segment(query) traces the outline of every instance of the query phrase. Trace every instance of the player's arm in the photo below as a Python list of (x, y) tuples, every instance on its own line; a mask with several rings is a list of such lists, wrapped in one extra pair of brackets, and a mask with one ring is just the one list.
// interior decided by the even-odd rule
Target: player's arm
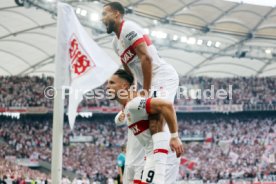
[(135, 77), (136, 76), (133, 76), (133, 73), (132, 73), (127, 64), (123, 64), (123, 66), (124, 70), (128, 72), (130, 74), (131, 74), (134, 78), (133, 86), (136, 88), (134, 89), (137, 89), (137, 85), (138, 87), (137, 82), (137, 81)]
[(166, 100), (158, 98), (149, 98), (146, 103), (146, 109), (149, 114), (162, 114), (162, 115), (165, 119), (168, 125), (171, 134), (176, 133), (178, 132), (178, 128), (177, 121), (176, 113), (175, 111), (172, 103)]
[(139, 44), (134, 48), (134, 50), (140, 60), (141, 64), (141, 66), (143, 74), (143, 89), (147, 91), (149, 96), (149, 91), (151, 87), (152, 77), (152, 58), (149, 54), (147, 48), (147, 46), (145, 42), (143, 42)]
[(172, 136), (171, 135), (170, 145), (172, 150), (175, 151), (178, 157), (184, 152), (184, 149), (181, 141), (178, 136), (178, 127), (176, 113), (175, 111), (172, 103), (163, 99), (155, 98), (149, 98), (146, 102), (146, 110), (148, 113), (149, 114), (162, 114), (162, 115), (165, 119), (167, 123)]
[(114, 120), (116, 125), (117, 126), (121, 126), (126, 124), (125, 115), (123, 111), (120, 111), (116, 116)]
[(124, 64), (122, 64), (125, 71), (133, 76), (133, 74), (129, 68), (128, 65), (123, 63)]

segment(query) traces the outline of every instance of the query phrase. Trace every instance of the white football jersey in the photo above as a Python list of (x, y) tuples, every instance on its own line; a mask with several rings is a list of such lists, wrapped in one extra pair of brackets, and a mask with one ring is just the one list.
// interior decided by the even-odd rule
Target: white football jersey
[(124, 111), (128, 125), (129, 130), (131, 130), (134, 135), (142, 146), (143, 146), (145, 150), (145, 154), (148, 155), (153, 153), (153, 143), (152, 136), (149, 129), (149, 123), (147, 110), (149, 107), (150, 102), (151, 98), (147, 99), (139, 96), (129, 101), (125, 107)]
[[(143, 147), (136, 138), (132, 131), (129, 129), (128, 128), (127, 135), (127, 139), (126, 152), (126, 156), (125, 165), (128, 166), (143, 166), (144, 164), (145, 151), (144, 151)], [(125, 118), (123, 121), (118, 120), (121, 114), (123, 112), (121, 111), (116, 115), (115, 119), (115, 123), (118, 127), (127, 123)], [(132, 179), (133, 181), (133, 178)]]
[[(146, 155), (153, 154), (153, 142), (151, 133), (149, 129), (149, 123), (148, 116), (150, 105), (151, 98), (146, 98), (139, 96), (137, 96), (127, 103), (124, 109), (125, 116), (128, 126), (129, 130), (131, 130), (131, 131), (138, 140), (140, 144), (144, 147)], [(170, 158), (171, 157), (176, 158), (176, 156), (174, 152), (172, 152), (169, 148), (168, 153), (168, 157)], [(170, 133), (167, 125), (164, 129), (164, 132), (168, 135), (166, 135), (170, 140)]]
[[(139, 142), (144, 148), (146, 156), (146, 160), (145, 165), (143, 169), (142, 183), (150, 183), (154, 177), (152, 174), (155, 170), (155, 161), (153, 156), (155, 152), (162, 152), (168, 154), (166, 165), (166, 175), (164, 183), (169, 184), (175, 184), (177, 178), (179, 166), (179, 159), (176, 158), (176, 154), (168, 147), (168, 150), (158, 149), (154, 151), (152, 136), (149, 129), (149, 125), (148, 114), (150, 110), (150, 104), (151, 98), (146, 99), (146, 98), (138, 96), (133, 99), (126, 104), (124, 111), (128, 125), (129, 131), (130, 129)], [(170, 134), (168, 128), (164, 131), (167, 133), (166, 137), (170, 140)], [(150, 181), (148, 180), (150, 176)]]
[(144, 164), (145, 151), (144, 151), (142, 146), (129, 129), (128, 132), (128, 133), (126, 149), (126, 158), (125, 165), (139, 166), (143, 166)]
[(129, 21), (123, 21), (121, 25), (120, 30), (119, 38), (115, 35), (113, 42), (113, 48), (117, 54), (120, 58), (122, 63), (128, 66), (140, 84), (143, 84), (143, 74), (140, 61), (137, 55), (134, 50), (135, 47), (144, 41), (148, 47), (148, 51), (153, 60), (152, 63), (152, 83), (153, 85), (158, 81), (165, 79), (167, 79), (171, 76), (177, 75), (177, 74), (174, 68), (163, 60), (159, 55), (155, 47), (152, 43), (149, 37), (146, 33), (140, 26), (133, 22), (128, 20)]

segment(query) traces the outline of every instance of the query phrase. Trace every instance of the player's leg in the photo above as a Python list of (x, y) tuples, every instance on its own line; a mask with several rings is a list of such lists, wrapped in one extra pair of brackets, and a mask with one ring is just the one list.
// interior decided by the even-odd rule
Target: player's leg
[(177, 165), (168, 164), (167, 167), (165, 181), (166, 184), (175, 184), (177, 183), (177, 179), (179, 174), (179, 165), (175, 166)]
[[(149, 124), (149, 128), (151, 132), (153, 140), (154, 149), (155, 171), (156, 169), (155, 174), (160, 180), (164, 180), (166, 171), (166, 166), (168, 154), (170, 148), (169, 144), (170, 136), (168, 128), (165, 124), (166, 124), (163, 117), (161, 116), (150, 116), (149, 119), (150, 119)], [(153, 93), (153, 97), (163, 98), (168, 100), (172, 102), (174, 101), (174, 98), (178, 88), (179, 81), (177, 76), (170, 80), (159, 83), (161, 85), (157, 85), (153, 88), (158, 91)], [(166, 131), (165, 129), (164, 131), (164, 125), (165, 126)]]
[(142, 181), (141, 184), (164, 184), (162, 183), (166, 184), (164, 182), (164, 180), (161, 182), (156, 181), (156, 176), (157, 178), (155, 171), (156, 167), (155, 169), (155, 164), (156, 164), (154, 160), (153, 155), (151, 155), (147, 157), (143, 171), (142, 177)]
[(149, 128), (151, 132), (152, 135), (153, 145), (154, 150), (153, 148), (154, 153), (153, 157), (155, 164), (155, 173), (156, 177), (160, 178), (160, 180), (164, 180), (165, 178), (165, 174), (167, 158), (167, 155), (169, 147), (169, 141), (168, 132), (164, 132), (163, 130), (164, 124), (164, 118), (161, 116), (151, 116), (150, 119), (149, 124)]
[(134, 177), (133, 184), (141, 184), (142, 175), (144, 166), (135, 166), (134, 170), (135, 174), (134, 172)]
[(179, 174), (179, 168), (180, 162), (179, 158), (178, 160), (174, 159), (176, 158), (170, 157), (169, 156), (167, 164), (166, 173), (165, 183), (168, 184), (176, 184), (177, 179)]
[(134, 171), (134, 166), (127, 166), (126, 164), (123, 177), (123, 184), (132, 184), (134, 179), (135, 172)]

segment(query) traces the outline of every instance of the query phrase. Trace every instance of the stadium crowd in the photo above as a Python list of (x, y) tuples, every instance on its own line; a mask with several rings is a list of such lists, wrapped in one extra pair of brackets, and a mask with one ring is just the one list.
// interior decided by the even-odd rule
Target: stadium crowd
[[(2, 151), (0, 159), (0, 183), (3, 184), (24, 184), (28, 183), (47, 184), (48, 182), (49, 176), (46, 174), (29, 168), (25, 166), (21, 166), (15, 163), (14, 161), (6, 159), (2, 157), (3, 153), (3, 151)], [(9, 145), (1, 144), (0, 145), (0, 149), (3, 150), (9, 150), (9, 152), (14, 154), (14, 152), (10, 152), (11, 151), (9, 147)]]
[[(185, 147), (186, 152), (182, 159), (182, 163), (180, 173), (182, 179), (201, 179), (213, 181), (219, 178), (258, 177), (276, 172), (275, 156), (276, 150), (276, 117), (258, 118), (233, 118), (197, 119), (187, 119), (185, 115), (178, 115), (180, 129), (182, 138), (193, 138), (191, 143), (187, 143)], [(74, 133), (71, 132), (67, 122), (64, 127), (64, 142), (63, 165), (64, 169), (75, 173), (82, 177), (86, 177), (94, 181), (106, 181), (116, 176), (116, 158), (120, 151), (119, 146), (126, 142), (126, 127), (115, 127), (112, 118), (101, 116), (100, 118), (84, 119), (78, 119), (75, 125)], [(15, 156), (19, 158), (26, 158), (39, 159), (47, 161), (51, 161), (51, 148), (52, 128), (48, 116), (39, 119), (35, 118), (22, 118), (18, 120), (6, 118), (0, 122), (0, 135), (6, 143), (5, 145), (1, 144), (4, 148), (0, 150), (1, 158), (8, 156)], [(92, 136), (90, 143), (70, 143), (70, 136)], [(203, 141), (193, 140), (193, 139), (202, 137)]]
[(256, 118), (236, 119), (220, 118), (215, 118), (217, 119), (195, 121), (183, 120), (179, 122), (181, 131), (181, 137), (198, 138), (203, 137), (203, 144), (195, 141), (186, 144), (186, 149), (187, 151), (184, 157), (182, 158), (181, 175), (183, 179), (202, 179), (205, 181), (209, 181), (216, 182), (221, 179), (247, 178), (248, 177), (261, 179), (265, 175), (276, 174), (276, 118), (270, 118), (260, 119)]
[[(256, 105), (261, 104), (276, 105), (276, 87), (275, 89), (276, 83), (275, 77), (264, 77), (260, 78), (254, 77), (247, 77), (225, 78), (219, 78), (197, 77), (191, 77), (181, 76), (180, 79), (180, 86), (184, 87), (188, 92), (188, 96), (185, 98), (176, 99), (176, 105), (191, 105), (195, 104), (200, 105), (230, 104)], [(204, 90), (208, 90), (212, 91), (212, 88), (214, 88), (214, 96), (219, 89), (224, 89), (227, 93), (227, 99), (222, 99), (216, 98), (212, 99), (204, 98)], [(196, 89), (202, 90), (198, 92), (196, 90), (193, 95), (192, 96), (191, 89), (198, 90)], [(211, 93), (207, 92), (207, 97), (211, 97)]]
[[(263, 78), (249, 77), (225, 78), (221, 79), (219, 78), (197, 77), (188, 77), (182, 76), (180, 78), (180, 82), (179, 86), (181, 86), (179, 96), (175, 101), (175, 105), (203, 105), (226, 104), (234, 104), (253, 105), (264, 104), (276, 106), (276, 77), (261, 77)], [(42, 106), (52, 108), (53, 106), (53, 100), (49, 99), (45, 97), (44, 90), (49, 86), (53, 86), (53, 77), (32, 77), (26, 76), (24, 77), (10, 76), (8, 77), (0, 77), (0, 108), (11, 107), (35, 107)], [(100, 94), (104, 94), (104, 86), (102, 86), (96, 90), (102, 90), (98, 92), (92, 91), (83, 101), (81, 105), (83, 107), (87, 107), (116, 106), (116, 103), (105, 98), (100, 99)], [(214, 93), (216, 93), (218, 89), (225, 89), (227, 93), (227, 99), (221, 99), (217, 98), (211, 99), (204, 98), (203, 94), (204, 90), (212, 90), (212, 84), (214, 89)], [(207, 91), (207, 96), (208, 98), (211, 94)], [(50, 96), (52, 91), (48, 91)], [(68, 100), (64, 103), (67, 104)], [(191, 92), (193, 88), (194, 92)], [(202, 90), (200, 91), (194, 91), (196, 90)], [(182, 91), (184, 90), (188, 93)]]
[(51, 109), (53, 102), (44, 97), (44, 89), (48, 86), (52, 86), (53, 84), (53, 78), (51, 77), (33, 77), (27, 76), (23, 77), (19, 76), (1, 76), (0, 79), (1, 83), (0, 84), (0, 107), (4, 108), (7, 107), (32, 107), (41, 106), (50, 107)]
[[(114, 123), (110, 120), (103, 119), (92, 123), (87, 120), (81, 120), (77, 122), (73, 133), (72, 133), (68, 124), (64, 124), (64, 139), (63, 168), (69, 171), (71, 171), (82, 177), (87, 177), (96, 181), (103, 181), (116, 176), (116, 158), (120, 150), (120, 146), (126, 142), (125, 132), (127, 131), (126, 127), (115, 127)], [(52, 130), (50, 122), (46, 117), (39, 120), (29, 119), (24, 119), (22, 120), (3, 120), (0, 124), (0, 135), (7, 144), (4, 149), (1, 149), (0, 153), (0, 157), (4, 158), (7, 156), (15, 156), (19, 158), (41, 159), (41, 160), (50, 162), (51, 158)], [(92, 141), (88, 143), (78, 143), (70, 144), (70, 137), (76, 137), (79, 136), (92, 136)]]

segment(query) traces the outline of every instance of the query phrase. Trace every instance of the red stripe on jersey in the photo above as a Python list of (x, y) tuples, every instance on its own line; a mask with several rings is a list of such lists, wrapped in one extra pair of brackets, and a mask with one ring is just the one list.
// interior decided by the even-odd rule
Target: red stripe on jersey
[(138, 40), (135, 41), (132, 45), (133, 49), (138, 45), (141, 43), (145, 42), (147, 45), (148, 46), (149, 46), (153, 43), (152, 42), (149, 37), (148, 35), (143, 35), (143, 37), (138, 39)]
[(119, 37), (117, 38), (120, 38), (121, 33), (123, 25), (124, 25), (124, 19), (121, 23), (119, 31)]
[(149, 115), (150, 111), (150, 103), (152, 98), (148, 98), (146, 102), (146, 111)]
[(141, 184), (141, 180), (133, 180), (133, 184)]
[(127, 127), (130, 129), (131, 129), (135, 136), (138, 135), (143, 132), (149, 128), (149, 121), (147, 120), (143, 120), (139, 121)]
[(168, 150), (164, 149), (155, 149), (154, 152), (154, 154), (159, 153), (163, 153), (168, 154)]
[(137, 45), (139, 45), (141, 43), (145, 42), (145, 39), (143, 38), (139, 38), (139, 39), (135, 41), (132, 45), (133, 50)]
[(148, 47), (149, 46), (153, 43), (152, 42), (149, 37), (148, 35), (143, 35), (143, 37)]
[[(149, 37), (147, 36), (149, 35), (143, 35), (143, 37), (138, 39), (139, 40), (137, 40), (122, 53), (120, 57), (121, 58), (121, 62), (124, 64), (128, 64), (136, 55), (135, 51), (134, 50), (136, 46), (144, 42), (148, 45), (147, 46), (151, 45), (152, 43)], [(122, 23), (121, 26), (123, 23), (122, 21)]]
[(133, 48), (132, 47), (131, 45), (130, 47), (129, 47), (124, 51), (120, 57), (121, 58), (121, 62), (124, 64), (126, 64), (132, 60), (136, 55), (136, 54)]

